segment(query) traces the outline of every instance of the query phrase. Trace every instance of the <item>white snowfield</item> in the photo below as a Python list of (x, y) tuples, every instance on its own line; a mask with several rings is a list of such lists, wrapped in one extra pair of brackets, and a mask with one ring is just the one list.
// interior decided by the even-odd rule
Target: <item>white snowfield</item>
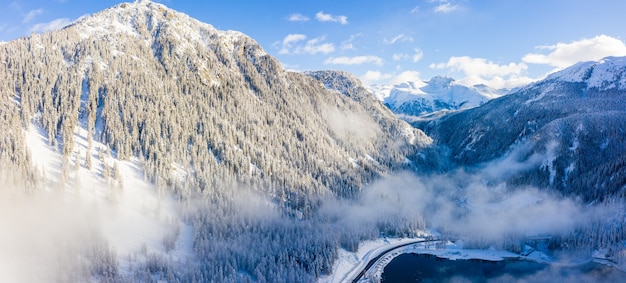
[[(57, 147), (49, 145), (45, 132), (33, 124), (26, 134), (26, 140), (33, 159), (34, 165), (44, 176), (44, 195), (59, 196), (55, 209), (63, 209), (65, 205), (74, 212), (66, 219), (61, 219), (64, 223), (54, 223), (56, 217), (45, 215), (51, 221), (50, 225), (57, 225), (61, 231), (49, 231), (54, 235), (60, 233), (69, 237), (80, 232), (88, 231), (105, 240), (116, 253), (121, 273), (127, 271), (142, 258), (150, 254), (167, 254), (176, 260), (183, 261), (192, 258), (193, 228), (182, 221), (177, 203), (169, 193), (159, 192), (150, 182), (145, 180), (140, 161), (134, 158), (128, 161), (121, 161), (99, 151), (107, 147), (95, 140), (91, 149), (88, 153), (87, 130), (78, 126), (74, 136), (74, 148), (69, 158), (70, 168), (67, 174), (66, 183), (62, 184), (59, 179), (63, 176), (63, 158)], [(113, 173), (114, 168), (118, 168), (119, 179), (115, 180), (112, 176), (106, 178), (106, 166)], [(169, 249), (164, 246), (166, 236), (175, 239), (174, 247)], [(85, 154), (91, 155), (92, 169), (85, 168)], [(42, 258), (54, 256), (50, 254), (41, 254)], [(63, 252), (59, 250), (45, 251), (51, 253)], [(57, 213), (53, 211), (40, 214), (52, 214)], [(45, 230), (41, 236), (47, 237)]]

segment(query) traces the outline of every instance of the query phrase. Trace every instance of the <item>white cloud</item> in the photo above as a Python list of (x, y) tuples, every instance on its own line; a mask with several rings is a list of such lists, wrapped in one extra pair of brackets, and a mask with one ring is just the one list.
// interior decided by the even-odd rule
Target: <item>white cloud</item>
[(376, 70), (370, 70), (360, 77), (361, 81), (366, 85), (381, 84), (387, 84), (396, 85), (408, 82), (413, 82), (419, 85), (425, 85), (418, 71), (405, 71), (398, 73), (384, 73), (380, 71)]
[(448, 69), (455, 72), (462, 72), (465, 76), (457, 81), (462, 84), (470, 86), (477, 84), (484, 84), (494, 88), (512, 88), (532, 82), (534, 79), (525, 76), (528, 66), (524, 63), (512, 63), (501, 65), (483, 58), (474, 58), (466, 56), (460, 57), (451, 57), (447, 63), (430, 64), (430, 68), (435, 69)]
[(347, 17), (342, 15), (341, 16), (337, 16), (329, 14), (325, 14), (322, 10), (316, 14), (316, 19), (321, 22), (336, 22), (342, 24), (348, 24)]
[(326, 107), (323, 111), (323, 115), (331, 129), (337, 136), (345, 142), (351, 143), (353, 142), (357, 143), (362, 140), (370, 140), (376, 138), (380, 133), (380, 129), (370, 116), (366, 115), (360, 115), (350, 111), (344, 111), (334, 107)]
[(395, 61), (409, 61), (409, 60), (415, 63), (419, 62), (423, 57), (423, 51), (418, 48), (414, 48), (414, 54), (412, 55), (401, 53), (396, 53), (392, 55), (392, 60)]
[(301, 41), (306, 39), (306, 35), (302, 34), (288, 34), (283, 40), (283, 45), (289, 45), (296, 42)]
[(415, 52), (412, 58), (412, 61), (415, 63), (420, 61), (423, 57), (423, 51), (417, 48), (414, 49)]
[(438, 13), (442, 13), (446, 14), (454, 11), (458, 9), (459, 7), (458, 5), (454, 5), (448, 2), (444, 2), (434, 8), (434, 11)]
[(619, 39), (605, 35), (600, 35), (593, 38), (576, 41), (569, 43), (558, 43), (554, 45), (537, 47), (537, 49), (548, 50), (548, 54), (536, 53), (529, 53), (522, 58), (523, 62), (535, 64), (543, 64), (553, 66), (559, 68), (564, 68), (582, 61), (594, 61), (609, 56), (626, 56), (626, 45)]
[(527, 70), (528, 66), (524, 63), (510, 63), (506, 65), (501, 65), (483, 58), (474, 58), (466, 56), (459, 57), (451, 57), (447, 63), (431, 64), (431, 68), (438, 69), (448, 68), (454, 71), (461, 71), (468, 75), (474, 75), (484, 77), (506, 76), (511, 75), (518, 75)]
[(392, 78), (390, 82), (395, 85), (407, 82), (420, 82), (424, 81), (420, 78), (420, 73), (417, 71), (403, 71)]
[(325, 37), (321, 36), (323, 37), (318, 37), (307, 41), (306, 45), (301, 50), (297, 50), (298, 52), (296, 53), (305, 53), (314, 55), (318, 53), (321, 53), (326, 54), (334, 52), (335, 50), (334, 44), (330, 43), (325, 43)]
[(387, 44), (394, 44), (398, 42), (412, 42), (413, 40), (413, 38), (404, 34), (400, 34), (389, 40), (388, 39), (384, 39), (384, 43)]
[(297, 22), (306, 22), (310, 20), (310, 18), (304, 15), (297, 13), (295, 13), (291, 15), (287, 18), (288, 21)]
[(446, 63), (433, 63), (428, 66), (432, 69), (444, 69), (446, 67)]
[(72, 23), (73, 21), (68, 18), (60, 18), (51, 21), (47, 23), (38, 23), (31, 27), (30, 32), (41, 33), (60, 29)]
[(360, 77), (361, 81), (366, 85), (370, 85), (384, 81), (389, 79), (393, 76), (390, 74), (385, 74), (379, 71), (367, 71), (365, 74)]
[(459, 9), (459, 5), (455, 4), (453, 4), (448, 0), (427, 0), (428, 3), (433, 3), (437, 4), (433, 9), (434, 12), (439, 13), (447, 14)]
[(289, 34), (280, 42), (273, 44), (276, 46), (280, 46), (279, 54), (309, 54), (314, 55), (320, 53), (326, 54), (334, 52), (335, 48), (334, 44), (325, 42), (325, 37), (323, 36), (311, 39), (305, 42), (304, 42), (307, 38), (307, 36), (303, 34)]
[(341, 43), (341, 49), (344, 50), (356, 50), (356, 48), (354, 46), (354, 40), (359, 37), (362, 36), (362, 33), (358, 33), (350, 36), (349, 39), (346, 40)]
[(401, 53), (397, 53), (392, 55), (392, 60), (395, 61), (399, 61), (407, 58), (410, 57), (409, 55)]
[(332, 57), (325, 60), (324, 64), (347, 65), (359, 65), (363, 64), (370, 63), (378, 65), (383, 65), (383, 59), (377, 56), (373, 56), (369, 55), (371, 56), (366, 56), (344, 57)]
[(496, 76), (489, 78), (485, 78), (480, 76), (472, 75), (471, 76), (467, 76), (457, 80), (456, 79), (457, 83), (468, 86), (471, 86), (479, 84), (483, 84), (496, 89), (502, 89), (504, 88), (509, 89), (520, 86), (526, 85), (537, 80), (535, 79), (524, 76), (514, 76), (516, 75), (506, 77), (500, 76)]
[(27, 23), (31, 21), (36, 17), (44, 13), (44, 10), (42, 9), (35, 9), (37, 10), (32, 10), (27, 13), (24, 17), (22, 21), (22, 23)]
[(279, 52), (279, 54), (289, 54), (292, 47), (294, 43), (305, 40), (307, 38), (306, 35), (302, 34), (288, 34), (282, 41), (282, 47)]

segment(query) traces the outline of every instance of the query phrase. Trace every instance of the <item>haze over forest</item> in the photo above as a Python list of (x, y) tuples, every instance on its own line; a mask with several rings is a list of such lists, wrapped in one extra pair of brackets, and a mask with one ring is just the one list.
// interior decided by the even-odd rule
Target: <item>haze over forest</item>
[(546, 239), (542, 252), (553, 261), (600, 259), (624, 270), (625, 262), (626, 186), (626, 57), (611, 57), (575, 64), (535, 82), (505, 91), (478, 86), (465, 87), (444, 76), (400, 86), (366, 86), (354, 75), (345, 71), (288, 71), (257, 42), (241, 32), (220, 30), (150, 0), (124, 3), (80, 19), (61, 29), (27, 36), (0, 45), (0, 232), (0, 282), (317, 282), (336, 272), (340, 251), (356, 252), (362, 242), (384, 238), (434, 237), (463, 242), (465, 248), (507, 250), (521, 255), (530, 236)]

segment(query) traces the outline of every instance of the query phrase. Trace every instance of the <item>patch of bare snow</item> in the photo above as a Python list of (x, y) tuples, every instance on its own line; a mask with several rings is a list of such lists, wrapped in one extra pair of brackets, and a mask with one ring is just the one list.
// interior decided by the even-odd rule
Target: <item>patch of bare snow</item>
[[(140, 258), (148, 253), (153, 253), (171, 256), (175, 260), (187, 261), (192, 255), (193, 230), (191, 226), (183, 222), (178, 212), (179, 208), (172, 195), (164, 192), (157, 192), (154, 186), (144, 179), (144, 173), (140, 162), (136, 157), (124, 162), (106, 155), (102, 161), (98, 156), (98, 150), (107, 146), (93, 140), (93, 147), (88, 149), (86, 129), (78, 127), (74, 139), (75, 144), (69, 162), (68, 184), (60, 188), (58, 184), (63, 168), (63, 157), (56, 147), (50, 146), (45, 132), (32, 124), (26, 135), (27, 144), (33, 156), (34, 166), (44, 173), (46, 191), (51, 192), (60, 191), (66, 201), (82, 203), (82, 207), (87, 207), (89, 211), (76, 211), (77, 215), (84, 213), (89, 216), (96, 229), (117, 253), (122, 274), (134, 263), (130, 258)], [(173, 250), (167, 250), (164, 244), (164, 238), (176, 230), (179, 230)], [(119, 180), (115, 180), (112, 176), (107, 178), (103, 175), (107, 165), (112, 173), (116, 163), (119, 170)], [(88, 150), (93, 164), (91, 171), (84, 166), (85, 156)], [(77, 159), (81, 166), (75, 165)]]

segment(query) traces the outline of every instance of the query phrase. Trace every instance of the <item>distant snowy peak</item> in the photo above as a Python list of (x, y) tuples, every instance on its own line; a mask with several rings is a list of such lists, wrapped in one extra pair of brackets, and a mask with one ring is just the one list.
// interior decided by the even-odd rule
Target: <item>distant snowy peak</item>
[(476, 84), (478, 85), (473, 85), (471, 88), (482, 94), (484, 96), (490, 99), (497, 98), (512, 92), (516, 90), (517, 89), (507, 89), (509, 88), (496, 89), (488, 86), (484, 84)]
[(447, 77), (437, 76), (428, 81), (406, 82), (394, 86), (384, 85), (373, 85), (369, 89), (377, 98), (385, 103), (394, 113), (415, 116), (419, 116), (442, 110), (454, 110), (470, 108), (482, 105), (490, 99), (496, 97), (501, 93), (486, 86), (475, 87), (469, 87), (456, 83), (454, 79)]
[(578, 82), (587, 84), (587, 88), (596, 88), (602, 90), (615, 89), (626, 90), (626, 57), (606, 57), (606, 58), (596, 61), (581, 62), (565, 69), (549, 75), (544, 81)]

